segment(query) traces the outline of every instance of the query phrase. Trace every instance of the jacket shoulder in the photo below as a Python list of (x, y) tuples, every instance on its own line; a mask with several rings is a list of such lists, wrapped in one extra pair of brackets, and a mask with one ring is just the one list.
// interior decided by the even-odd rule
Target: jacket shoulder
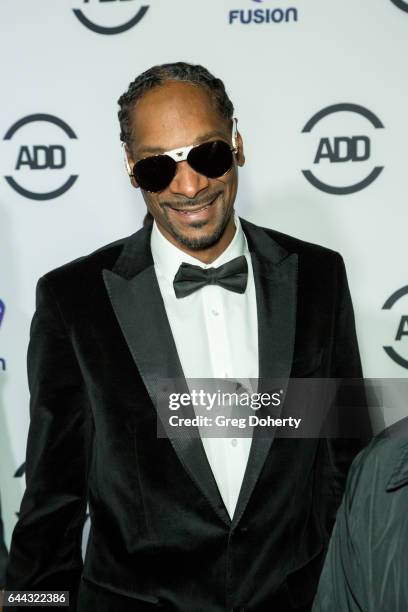
[(358, 454), (351, 467), (349, 487), (353, 489), (360, 481), (368, 492), (378, 487), (382, 490), (392, 491), (408, 484), (408, 417), (395, 423), (374, 437), (370, 444)]
[(88, 254), (76, 258), (47, 272), (41, 277), (40, 281), (46, 282), (47, 285), (58, 291), (59, 288), (71, 286), (73, 284), (89, 288), (89, 284), (93, 284), (93, 279), (99, 279), (103, 269), (111, 269), (114, 265), (120, 254), (127, 239), (127, 236), (102, 246)]
[(262, 232), (284, 249), (289, 253), (297, 253), (300, 255), (307, 255), (320, 257), (338, 258), (342, 256), (336, 251), (327, 247), (306, 241), (296, 237), (278, 231), (273, 229), (256, 225), (248, 221), (242, 219), (244, 227), (248, 227), (254, 232)]

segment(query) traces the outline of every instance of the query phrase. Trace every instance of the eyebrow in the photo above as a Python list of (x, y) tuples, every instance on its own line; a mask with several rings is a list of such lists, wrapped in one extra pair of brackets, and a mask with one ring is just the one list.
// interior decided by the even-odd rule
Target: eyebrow
[[(195, 146), (202, 143), (215, 137), (219, 137), (223, 139), (226, 137), (224, 132), (220, 130), (212, 130), (196, 138), (193, 142), (183, 146)], [(158, 155), (162, 154), (170, 150), (155, 147), (143, 146), (137, 153), (137, 157), (139, 158), (143, 157), (147, 154)], [(175, 147), (172, 150), (179, 148), (183, 147)]]

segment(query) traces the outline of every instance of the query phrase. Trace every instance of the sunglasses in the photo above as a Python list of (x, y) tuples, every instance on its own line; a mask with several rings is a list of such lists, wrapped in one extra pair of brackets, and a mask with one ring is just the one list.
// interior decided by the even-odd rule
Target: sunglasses
[(233, 164), (233, 154), (237, 154), (237, 121), (234, 117), (233, 125), (232, 146), (222, 140), (209, 141), (198, 145), (187, 146), (171, 150), (162, 154), (149, 156), (136, 162), (131, 173), (141, 188), (149, 192), (159, 192), (168, 187), (174, 178), (177, 170), (177, 163), (186, 160), (193, 170), (209, 178), (218, 178), (228, 173)]

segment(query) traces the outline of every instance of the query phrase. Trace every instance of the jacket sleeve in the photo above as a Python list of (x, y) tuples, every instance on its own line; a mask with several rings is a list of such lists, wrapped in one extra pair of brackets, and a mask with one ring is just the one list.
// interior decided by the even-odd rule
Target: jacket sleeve
[[(87, 497), (87, 477), (91, 439), (90, 412), (84, 384), (69, 335), (61, 313), (46, 278), (42, 277), (38, 282), (36, 296), (36, 310), (31, 325), (27, 361), (30, 396), (30, 422), (26, 453), (26, 489), (22, 500), (18, 521), (13, 532), (6, 576), (6, 590), (70, 590), (70, 610), (75, 610), (76, 595), (83, 564), (81, 552), (82, 530), (86, 515)], [(17, 607), (9, 607), (13, 612)]]
[(337, 295), (336, 314), (334, 322), (333, 340), (330, 373), (337, 390), (330, 417), (332, 421), (329, 427), (329, 434), (325, 441), (325, 450), (327, 457), (325, 464), (327, 474), (323, 475), (331, 489), (329, 494), (332, 503), (327, 505), (326, 528), (326, 534), (330, 535), (344, 491), (348, 472), (354, 458), (368, 443), (373, 435), (367, 402), (356, 332), (353, 308), (343, 259), (339, 256), (337, 270)]
[[(368, 608), (368, 602), (364, 594), (362, 583), (364, 579), (364, 561), (360, 555), (360, 542), (356, 540), (352, 525), (353, 521), (352, 507), (356, 484), (356, 476), (363, 461), (364, 451), (355, 460), (350, 470), (344, 497), (338, 512), (335, 526), (333, 531), (313, 607), (311, 612), (360, 612)], [(368, 537), (363, 532), (363, 537)]]
[(362, 378), (362, 370), (356, 332), (353, 307), (349, 289), (345, 266), (342, 257), (338, 254), (337, 275), (336, 283), (337, 291), (336, 318), (335, 322), (331, 369), (333, 377), (342, 378)]

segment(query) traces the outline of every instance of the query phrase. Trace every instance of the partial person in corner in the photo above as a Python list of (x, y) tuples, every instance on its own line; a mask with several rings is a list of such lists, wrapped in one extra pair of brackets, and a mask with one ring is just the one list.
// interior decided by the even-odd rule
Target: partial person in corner
[(361, 452), (352, 464), (347, 482), (345, 494), (338, 513), (312, 612), (407, 612), (408, 606), (408, 417), (391, 426), (375, 438), (366, 449)]

